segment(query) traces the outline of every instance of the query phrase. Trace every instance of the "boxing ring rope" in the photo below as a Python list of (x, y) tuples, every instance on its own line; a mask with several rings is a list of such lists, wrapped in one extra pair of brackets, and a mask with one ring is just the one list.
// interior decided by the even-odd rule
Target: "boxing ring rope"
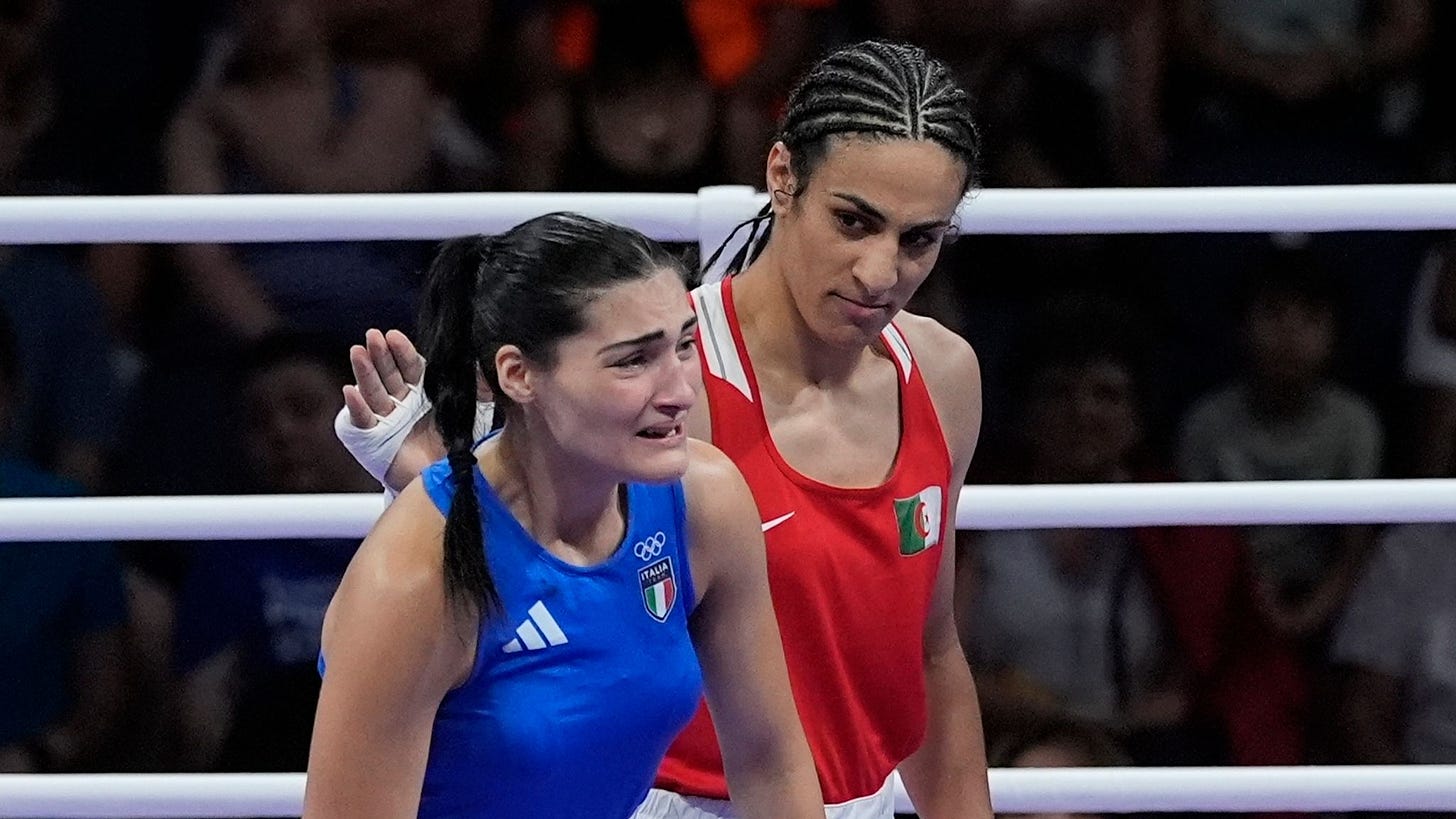
[[(997, 812), (1020, 813), (1071, 811), (1082, 813), (1207, 812), (1336, 812), (1369, 810), (1456, 811), (1456, 765), (1428, 766), (1331, 766), (1327, 767), (998, 769), (988, 772), (993, 805)], [(304, 774), (66, 774), (58, 775), (0, 775), (0, 817), (62, 816), (85, 819), (108, 817), (297, 817), (301, 811), (305, 782)], [(897, 783), (897, 812), (912, 810)]]
[[(1005, 486), (968, 486), (961, 490), (956, 528), (985, 530), (1084, 527), (1104, 528), (1148, 526), (1331, 523), (1406, 523), (1456, 521), (1456, 479), (1377, 480)], [(384, 508), (384, 499), (380, 493), (351, 494), (0, 499), (0, 541), (145, 540), (216, 540), (218, 531), (227, 531), (230, 539), (255, 539), (363, 537)]]
[[(0, 244), (147, 243), (437, 239), (467, 233), (500, 231), (528, 218), (555, 210), (573, 210), (631, 226), (660, 241), (695, 241), (714, 248), (736, 222), (755, 214), (767, 196), (743, 185), (702, 188), (697, 194), (621, 194), (561, 193), (232, 195), (97, 197), (0, 197)], [(957, 226), (965, 234), (1100, 234), (1192, 232), (1302, 232), (1456, 229), (1456, 185), (1344, 185), (1316, 186), (1133, 189), (990, 189), (971, 193), (963, 204)]]
[[(750, 188), (724, 185), (689, 194), (450, 194), (67, 197), (0, 197), (0, 244), (43, 244), (393, 240), (433, 240), (466, 233), (499, 231), (545, 211), (574, 210), (629, 225), (658, 240), (694, 242), (711, 251), (738, 221), (754, 214), (766, 198)], [(1456, 185), (1362, 185), (1254, 188), (986, 190), (968, 196), (957, 224), (963, 234), (1092, 234), (1192, 232), (1305, 232), (1456, 229)], [(965, 487), (956, 526), (981, 529), (1148, 526), (1189, 524), (1400, 523), (1456, 520), (1456, 481), (1452, 480)], [(993, 802), (1000, 812), (1220, 812), (1393, 810), (1456, 811), (1456, 766), (1334, 766), (1283, 768), (1109, 768), (990, 771)], [(232, 539), (362, 536), (384, 506), (379, 494), (310, 496), (0, 499), (0, 542), (117, 539), (213, 540), (223, 530)], [(298, 816), (305, 784), (303, 774), (67, 774), (63, 775), (0, 775), (0, 818), (45, 815), (75, 817), (149, 817)], [(897, 810), (911, 810), (902, 786), (896, 783)]]

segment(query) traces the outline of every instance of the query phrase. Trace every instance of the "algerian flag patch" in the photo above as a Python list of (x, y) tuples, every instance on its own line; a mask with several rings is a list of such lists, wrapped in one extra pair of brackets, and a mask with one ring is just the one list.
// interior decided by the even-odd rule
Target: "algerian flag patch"
[(902, 556), (914, 555), (940, 543), (943, 515), (943, 489), (939, 486), (928, 486), (912, 497), (893, 500), (900, 538), (900, 552)]

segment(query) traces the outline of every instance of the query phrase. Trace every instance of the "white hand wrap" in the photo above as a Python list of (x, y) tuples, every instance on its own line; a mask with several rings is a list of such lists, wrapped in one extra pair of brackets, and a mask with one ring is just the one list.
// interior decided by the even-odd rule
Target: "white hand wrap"
[[(408, 395), (403, 399), (390, 398), (396, 408), (386, 416), (375, 414), (376, 424), (368, 429), (361, 429), (353, 424), (346, 406), (336, 416), (334, 424), (336, 435), (350, 453), (375, 479), (384, 484), (386, 474), (414, 425), (432, 408), (419, 385), (408, 385)], [(474, 441), (481, 442), (490, 431), (494, 410), (494, 402), (477, 402), (473, 431)]]
[(377, 480), (384, 484), (385, 475), (414, 424), (428, 412), (431, 406), (418, 385), (408, 385), (408, 393), (404, 399), (390, 398), (396, 408), (387, 415), (375, 414), (376, 424), (365, 430), (352, 424), (347, 406), (339, 411), (334, 424), (336, 435), (353, 457)]

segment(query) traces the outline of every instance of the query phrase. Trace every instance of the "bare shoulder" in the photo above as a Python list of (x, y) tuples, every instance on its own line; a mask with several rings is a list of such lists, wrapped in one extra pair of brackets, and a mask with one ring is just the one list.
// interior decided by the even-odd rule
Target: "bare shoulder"
[(762, 559), (763, 541), (756, 504), (746, 482), (735, 464), (718, 449), (705, 442), (689, 439), (689, 464), (683, 480), (693, 577), (700, 599), (706, 599), (720, 582), (732, 582), (726, 579), (756, 553)]
[(946, 380), (963, 382), (973, 379), (979, 384), (980, 372), (977, 357), (969, 342), (934, 319), (902, 311), (896, 318), (895, 324), (900, 329), (928, 380), (935, 382)]
[[(417, 478), (408, 485), (383, 513), (361, 545), (346, 575), (346, 579), (370, 585), (373, 591), (397, 593), (421, 590), (437, 582), (443, 586), (442, 566), (444, 517), (424, 490), (421, 480)], [(350, 578), (348, 574), (357, 574), (358, 578)]]
[[(902, 332), (916, 362), (920, 367), (947, 434), (955, 436), (954, 430), (969, 430), (972, 447), (979, 429), (981, 412), (981, 376), (978, 358), (969, 342), (934, 319), (902, 311), (895, 322)], [(952, 447), (958, 450), (953, 437)]]
[(683, 479), (684, 491), (690, 520), (706, 520), (725, 512), (741, 511), (745, 498), (752, 507), (752, 496), (740, 471), (730, 458), (710, 443), (690, 438), (688, 442), (688, 467)]
[(347, 569), (328, 612), (324, 628), (326, 653), (330, 639), (353, 639), (359, 636), (385, 636), (419, 641), (432, 646), (459, 645), (450, 635), (473, 633), (447, 599), (443, 568), (443, 538), (444, 518), (416, 478), (385, 511), (361, 545)]

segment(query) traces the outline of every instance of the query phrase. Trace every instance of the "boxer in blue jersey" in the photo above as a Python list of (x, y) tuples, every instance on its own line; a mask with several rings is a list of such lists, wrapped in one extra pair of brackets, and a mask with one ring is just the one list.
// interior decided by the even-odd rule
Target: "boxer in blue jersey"
[[(325, 667), (309, 762), (304, 817), (629, 817), (644, 798), (667, 745), (693, 713), (703, 689), (715, 717), (735, 803), (743, 817), (823, 817), (822, 801), (811, 757), (794, 709), (767, 584), (762, 539), (755, 504), (738, 470), (718, 450), (687, 438), (682, 422), (695, 400), (697, 353), (683, 267), (659, 246), (633, 231), (572, 214), (553, 214), (527, 222), (500, 236), (457, 239), (443, 245), (428, 273), (421, 324), (429, 366), (423, 382), (447, 456), (407, 487), (374, 526), (346, 573), (325, 620), (321, 667)], [(496, 395), (496, 431), (478, 448), (472, 435), (478, 374)]]

